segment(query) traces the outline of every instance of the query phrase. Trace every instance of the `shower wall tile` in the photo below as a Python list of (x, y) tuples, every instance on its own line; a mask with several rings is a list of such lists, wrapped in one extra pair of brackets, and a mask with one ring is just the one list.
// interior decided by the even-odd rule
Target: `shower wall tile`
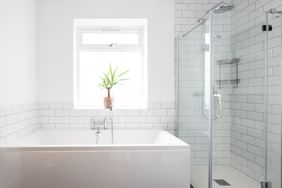
[(35, 104), (19, 104), (21, 105), (16, 105), (5, 107), (0, 108), (0, 145), (7, 144), (14, 142), (22, 137), (31, 133), (37, 129), (38, 128), (37, 117), (37, 105)]
[[(230, 107), (232, 116), (232, 122), (230, 132), (231, 138), (231, 144), (230, 148), (231, 154), (231, 165), (258, 182), (264, 180), (265, 160), (264, 162), (265, 146), (265, 118), (264, 75), (265, 33), (261, 31), (261, 25), (265, 24), (265, 11), (271, 8), (275, 8), (282, 9), (282, 1), (265, 0), (243, 1), (235, 0), (235, 9), (232, 13), (231, 36), (231, 47), (232, 55), (241, 59), (239, 66), (239, 77), (241, 81), (238, 88), (232, 90)], [(268, 101), (269, 99), (268, 116), (269, 120), (268, 127), (268, 164), (268, 173), (274, 187), (280, 187), (280, 178), (281, 170), (273, 167), (276, 166), (281, 166), (281, 149), (281, 111), (276, 109), (281, 109), (280, 97), (281, 67), (281, 22), (275, 16), (271, 16), (269, 20), (271, 25), (273, 25), (273, 31), (269, 33), (269, 78)]]

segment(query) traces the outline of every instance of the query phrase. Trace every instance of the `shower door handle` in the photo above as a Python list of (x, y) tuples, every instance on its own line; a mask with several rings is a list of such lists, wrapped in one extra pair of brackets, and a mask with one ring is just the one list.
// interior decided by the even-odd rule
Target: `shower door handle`
[(223, 114), (222, 98), (222, 95), (218, 93), (214, 93), (214, 97), (216, 98), (217, 106), (217, 112), (216, 116), (217, 118), (221, 118)]

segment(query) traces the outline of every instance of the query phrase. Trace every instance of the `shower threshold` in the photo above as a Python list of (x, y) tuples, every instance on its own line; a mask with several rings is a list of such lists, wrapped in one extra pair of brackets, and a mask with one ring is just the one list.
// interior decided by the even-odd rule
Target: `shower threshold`
[[(258, 188), (260, 187), (260, 183), (252, 179), (246, 175), (242, 173), (236, 169), (230, 166), (225, 165), (223, 166), (214, 166), (213, 169), (213, 188)], [(208, 186), (208, 181), (207, 183), (208, 177), (208, 170), (207, 166), (192, 166), (192, 177), (191, 181), (193, 185), (194, 188), (207, 188)], [(222, 184), (219, 182), (224, 182), (224, 181), (228, 183), (228, 184), (224, 183)]]

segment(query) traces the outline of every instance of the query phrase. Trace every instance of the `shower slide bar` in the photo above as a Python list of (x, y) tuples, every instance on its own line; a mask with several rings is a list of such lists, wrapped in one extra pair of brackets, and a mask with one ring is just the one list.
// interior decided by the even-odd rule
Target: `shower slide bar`
[(234, 4), (232, 3), (226, 3), (223, 1), (219, 3), (218, 3), (207, 11), (202, 17), (198, 19), (197, 24), (182, 34), (181, 37), (184, 37), (206, 22), (207, 18), (206, 18), (209, 13), (213, 11), (217, 13), (222, 13), (226, 11), (228, 11), (234, 8)]
[(183, 34), (180, 36), (184, 37), (195, 30), (196, 29), (200, 26), (204, 24), (206, 20), (204, 19), (199, 19), (197, 24), (191, 28)]

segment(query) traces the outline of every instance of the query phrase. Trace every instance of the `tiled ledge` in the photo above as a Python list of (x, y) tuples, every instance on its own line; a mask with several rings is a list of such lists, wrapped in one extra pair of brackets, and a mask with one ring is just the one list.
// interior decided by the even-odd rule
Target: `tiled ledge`
[[(147, 128), (161, 128), (173, 132), (175, 129), (175, 106), (174, 102), (170, 103), (150, 102), (148, 109), (142, 109), (138, 110), (134, 109), (124, 110), (113, 110), (113, 114), (114, 124), (115, 128), (142, 129)], [(101, 119), (102, 118), (110, 118), (110, 111), (101, 109), (102, 110), (77, 109), (73, 109), (73, 103), (42, 103), (38, 105), (39, 121), (41, 128), (90, 128), (90, 120), (93, 118)]]
[(0, 143), (1, 145), (13, 142), (18, 139), (32, 132), (38, 128), (37, 115), (37, 105), (35, 104), (22, 104), (18, 105), (15, 105), (7, 107), (1, 107), (0, 110)]
[[(110, 117), (110, 110), (95, 110), (73, 109), (73, 103), (40, 103), (38, 104), (23, 104), (0, 108), (0, 145), (11, 143), (24, 136), (31, 133), (39, 128), (70, 128), (77, 129), (90, 128), (90, 121), (92, 118), (97, 119), (106, 118), (106, 119)], [(141, 129), (154, 128), (158, 129), (161, 128), (174, 133), (175, 129), (175, 103), (167, 103), (153, 102), (149, 104), (148, 109), (132, 110), (114, 110), (113, 113), (114, 125), (115, 129)]]

